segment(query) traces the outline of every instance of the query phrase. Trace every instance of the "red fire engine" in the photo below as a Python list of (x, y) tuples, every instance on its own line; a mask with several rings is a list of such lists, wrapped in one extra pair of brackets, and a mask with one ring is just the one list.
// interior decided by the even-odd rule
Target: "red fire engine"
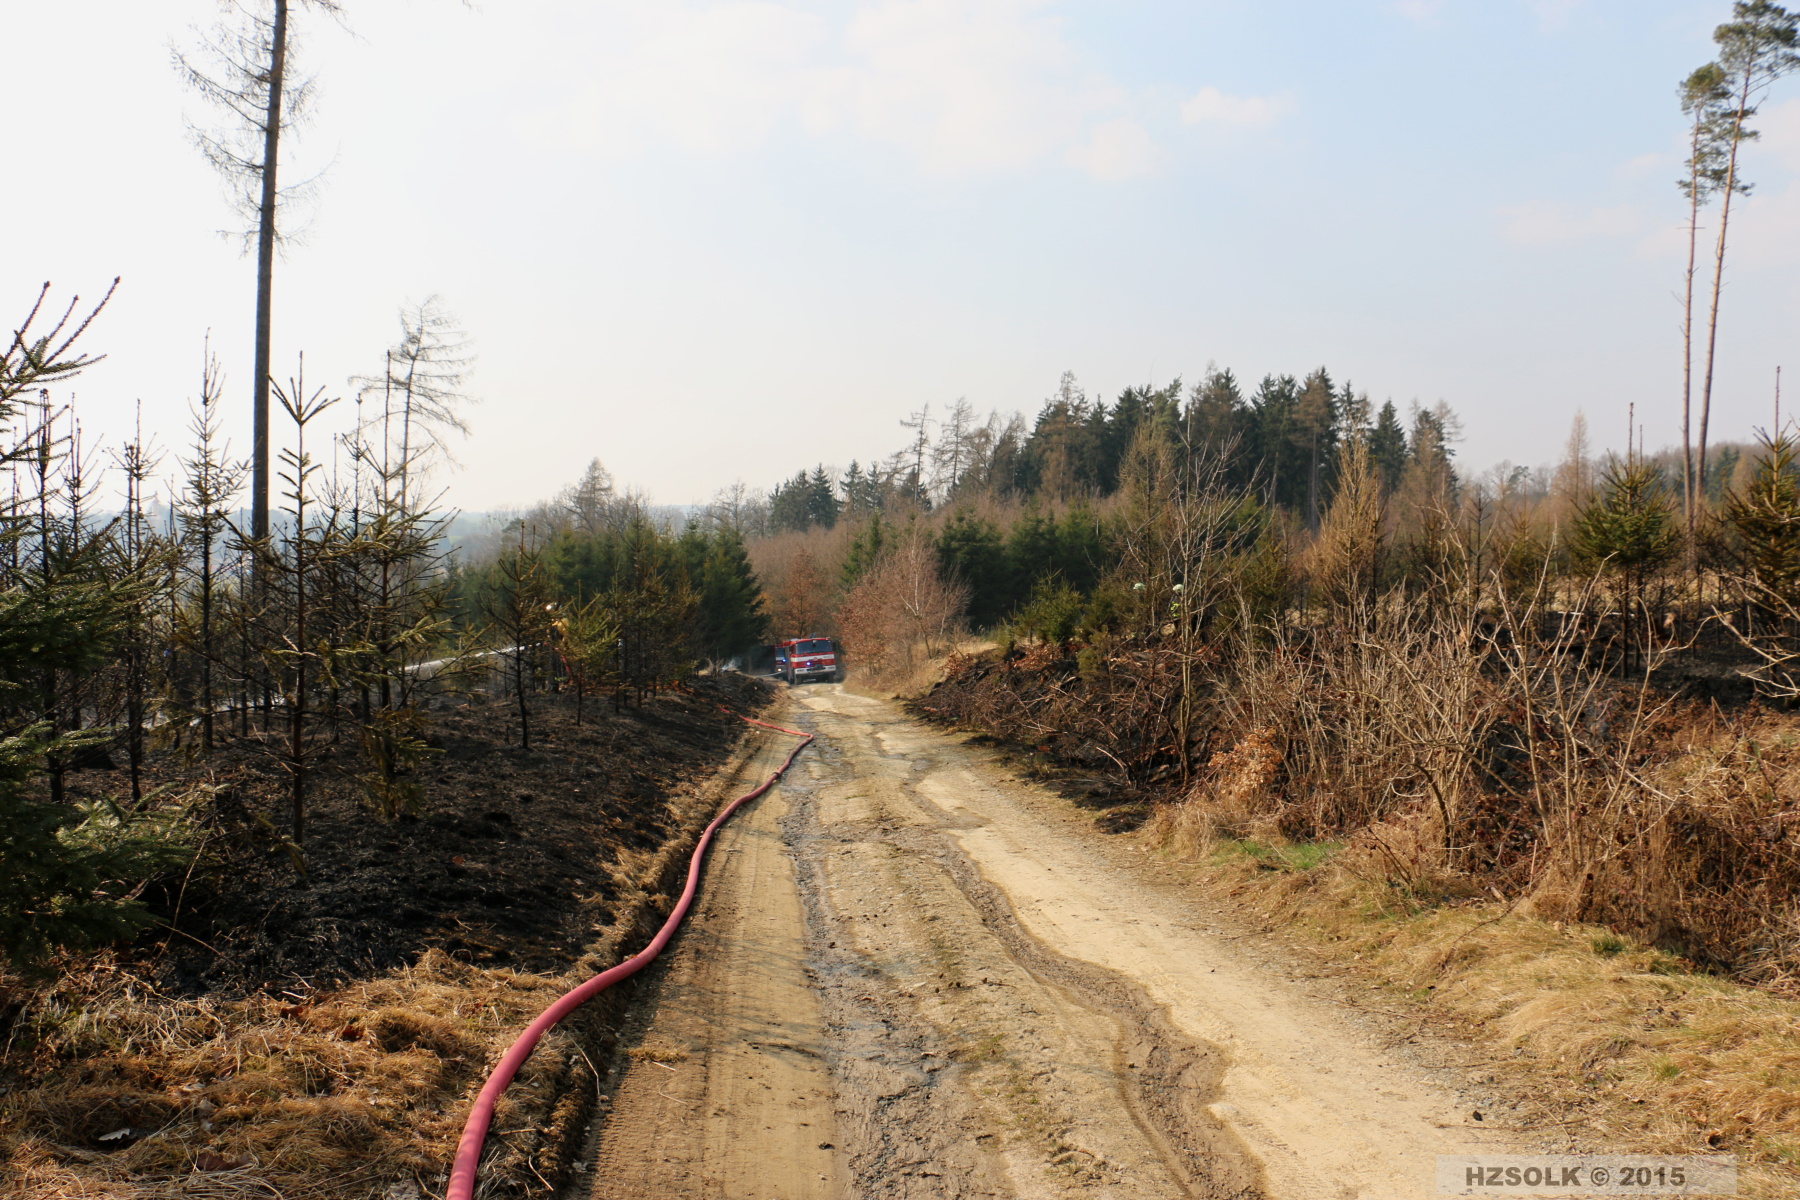
[(777, 672), (790, 684), (808, 681), (840, 682), (843, 678), (838, 645), (832, 639), (815, 637), (782, 641), (775, 645)]

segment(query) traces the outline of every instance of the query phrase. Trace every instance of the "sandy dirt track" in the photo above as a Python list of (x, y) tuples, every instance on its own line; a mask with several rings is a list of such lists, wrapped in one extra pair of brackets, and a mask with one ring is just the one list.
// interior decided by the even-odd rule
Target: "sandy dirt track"
[[(820, 736), (783, 785), (738, 817), (719, 840), (697, 908), (670, 958), (649, 981), (627, 1042), (633, 1049), (604, 1083), (607, 1100), (577, 1191), (600, 1200), (672, 1196), (765, 1200), (973, 1197), (1403, 1198), (1432, 1196), (1434, 1155), (1521, 1150), (1450, 1088), (1455, 1077), (1391, 1055), (1371, 1027), (1210, 923), (1185, 892), (1121, 861), (1063, 801), (1007, 777), (984, 753), (907, 718), (896, 707), (830, 687), (799, 688), (780, 718)], [(756, 767), (764, 773), (787, 748), (776, 738)]]

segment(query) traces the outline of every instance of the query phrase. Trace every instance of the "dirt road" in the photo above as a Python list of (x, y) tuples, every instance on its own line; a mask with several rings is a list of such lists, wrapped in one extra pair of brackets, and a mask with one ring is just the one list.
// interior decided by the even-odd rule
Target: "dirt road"
[(786, 783), (736, 819), (716, 849), (703, 897), (671, 960), (645, 991), (629, 1061), (606, 1081), (610, 1112), (596, 1129), (581, 1190), (600, 1200), (673, 1196), (765, 1200), (978, 1197), (1397, 1199), (1432, 1195), (1434, 1155), (1517, 1149), (1452, 1090), (1456, 1077), (1395, 1059), (1368, 1024), (1208, 923), (1204, 911), (1150, 865), (1127, 864), (1061, 801), (1008, 778), (982, 753), (908, 719), (894, 707), (831, 687), (800, 688), (783, 717), (820, 735)]

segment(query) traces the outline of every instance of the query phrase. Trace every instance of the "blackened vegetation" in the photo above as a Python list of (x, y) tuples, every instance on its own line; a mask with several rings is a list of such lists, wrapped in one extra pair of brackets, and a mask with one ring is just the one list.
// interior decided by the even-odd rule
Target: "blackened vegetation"
[(192, 872), (161, 877), (146, 898), (165, 926), (157, 936), (164, 986), (186, 993), (329, 985), (411, 963), (431, 947), (468, 962), (538, 971), (565, 971), (615, 914), (621, 859), (644, 858), (670, 838), (677, 821), (671, 797), (712, 772), (737, 742), (744, 725), (720, 706), (745, 711), (766, 699), (766, 684), (730, 675), (704, 679), (636, 708), (575, 724), (572, 697), (541, 700), (541, 731), (530, 752), (517, 747), (504, 706), (496, 702), (450, 709), (434, 720), (434, 754), (417, 769), (424, 797), (423, 814), (389, 823), (370, 820), (355, 779), (355, 750), (344, 744), (322, 755), (303, 874), (255, 815), (286, 782), (254, 754), (224, 754), (203, 850)]
[(983, 730), (972, 741), (993, 745), (1020, 759), (1028, 773), (1084, 807), (1100, 813), (1095, 822), (1106, 832), (1127, 832), (1144, 824), (1156, 800), (1175, 797), (1185, 781), (1174, 726), (1180, 703), (1180, 677), (1175, 657), (1154, 647), (1116, 648), (1108, 654), (1092, 646), (1063, 652), (1046, 645), (1015, 647), (977, 656), (954, 656), (945, 679), (907, 705), (913, 713), (933, 722)]

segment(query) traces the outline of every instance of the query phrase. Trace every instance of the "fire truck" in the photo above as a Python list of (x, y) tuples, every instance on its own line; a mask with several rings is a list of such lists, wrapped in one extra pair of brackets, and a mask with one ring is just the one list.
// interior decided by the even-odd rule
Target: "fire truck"
[(840, 649), (834, 639), (814, 637), (782, 641), (775, 645), (777, 673), (791, 685), (809, 681), (840, 682), (843, 678)]

